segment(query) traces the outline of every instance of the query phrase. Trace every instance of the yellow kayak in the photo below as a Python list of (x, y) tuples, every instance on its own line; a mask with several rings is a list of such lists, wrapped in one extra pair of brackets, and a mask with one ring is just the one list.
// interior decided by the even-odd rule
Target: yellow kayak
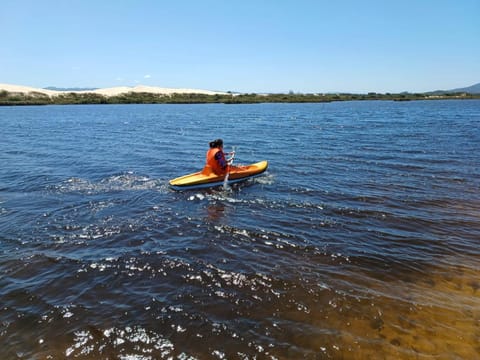
[[(206, 173), (205, 171), (201, 171), (170, 180), (169, 183), (172, 188), (176, 190), (186, 190), (211, 187), (224, 185), (226, 176), (219, 176), (214, 173)], [(255, 177), (265, 172), (268, 166), (268, 161), (261, 161), (253, 164), (242, 166), (232, 166), (228, 176), (227, 184), (231, 184), (247, 180)]]

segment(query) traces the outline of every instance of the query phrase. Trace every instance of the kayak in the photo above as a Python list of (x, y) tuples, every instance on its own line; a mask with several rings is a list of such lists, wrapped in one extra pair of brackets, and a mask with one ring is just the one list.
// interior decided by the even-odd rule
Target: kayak
[[(173, 179), (169, 181), (170, 186), (175, 190), (187, 190), (220, 186), (224, 185), (226, 176), (222, 175), (219, 176), (214, 173), (209, 174), (204, 171), (200, 171)], [(226, 183), (229, 185), (250, 179), (260, 175), (265, 172), (268, 166), (268, 161), (261, 161), (250, 165), (240, 166), (232, 166)]]

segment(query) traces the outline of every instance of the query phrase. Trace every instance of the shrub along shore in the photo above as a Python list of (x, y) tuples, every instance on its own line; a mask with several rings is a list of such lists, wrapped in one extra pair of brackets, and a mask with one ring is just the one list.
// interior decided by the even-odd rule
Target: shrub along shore
[(0, 94), (0, 105), (6, 106), (19, 105), (50, 105), (85, 104), (204, 104), (213, 103), (236, 104), (269, 103), (310, 103), (340, 101), (375, 100), (407, 101), (418, 100), (461, 99), (480, 99), (480, 94), (460, 93), (433, 94), (425, 93), (415, 93), (383, 94), (379, 93), (357, 94), (342, 93), (334, 94), (301, 94), (297, 93), (279, 94), (235, 94), (231, 93), (211, 95), (207, 94), (191, 93), (158, 94), (145, 92), (130, 92), (112, 96), (108, 96), (92, 93), (77, 93), (73, 92), (52, 96), (38, 92), (22, 93), (10, 92), (3, 90)]

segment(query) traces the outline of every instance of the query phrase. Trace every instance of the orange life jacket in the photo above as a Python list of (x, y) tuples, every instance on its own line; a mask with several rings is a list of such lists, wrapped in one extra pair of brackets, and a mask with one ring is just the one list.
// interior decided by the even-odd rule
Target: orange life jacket
[(225, 175), (228, 171), (228, 165), (224, 155), (223, 151), (218, 148), (212, 148), (207, 151), (206, 158), (206, 164), (202, 172), (207, 175), (213, 172), (217, 175)]

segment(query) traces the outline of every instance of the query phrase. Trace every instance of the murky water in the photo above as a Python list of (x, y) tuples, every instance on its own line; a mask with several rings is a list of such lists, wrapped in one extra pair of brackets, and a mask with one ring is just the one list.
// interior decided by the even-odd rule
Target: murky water
[[(2, 359), (329, 359), (412, 358), (425, 359), (480, 358), (480, 101), (435, 101), (431, 102), (354, 102), (319, 104), (68, 106), (0, 108), (0, 352)], [(266, 175), (228, 189), (176, 192), (169, 189), (167, 180), (202, 168), (209, 140), (223, 137), (227, 150), (236, 145), (236, 164), (270, 160)]]

